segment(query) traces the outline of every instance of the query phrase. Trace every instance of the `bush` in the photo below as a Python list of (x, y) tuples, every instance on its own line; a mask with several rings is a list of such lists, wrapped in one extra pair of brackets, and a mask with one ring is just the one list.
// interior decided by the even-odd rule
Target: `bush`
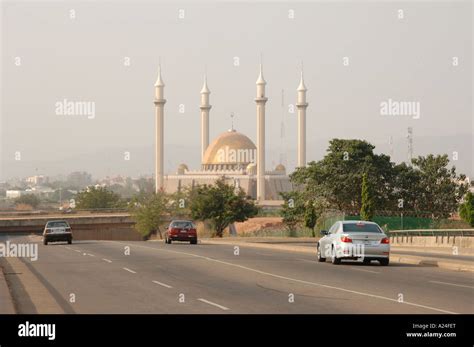
[(168, 214), (169, 198), (165, 193), (160, 191), (156, 194), (145, 194), (137, 196), (133, 199), (130, 205), (130, 212), (136, 223), (135, 228), (141, 235), (147, 238), (153, 233), (159, 232), (160, 238), (162, 238), (161, 227), (165, 221), (166, 217)]
[(469, 191), (466, 195), (464, 203), (460, 205), (460, 217), (472, 227), (474, 227), (474, 195), (470, 192)]
[(105, 187), (90, 187), (86, 190), (82, 191), (77, 194), (76, 199), (76, 207), (79, 209), (93, 209), (122, 208), (126, 206), (126, 204), (119, 195), (109, 190)]
[(36, 208), (40, 204), (40, 200), (36, 195), (30, 194), (25, 194), (27, 195), (23, 195), (15, 199), (15, 204), (17, 208), (17, 210), (20, 205), (28, 205), (32, 207), (32, 208)]

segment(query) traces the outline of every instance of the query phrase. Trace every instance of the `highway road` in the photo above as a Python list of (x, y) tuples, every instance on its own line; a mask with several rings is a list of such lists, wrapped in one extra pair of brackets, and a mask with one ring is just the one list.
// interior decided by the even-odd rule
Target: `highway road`
[(329, 263), (318, 263), (315, 256), (293, 252), (240, 246), (237, 256), (234, 246), (202, 243), (195, 245), (175, 243), (167, 245), (162, 242), (92, 241), (77, 241), (70, 245), (60, 243), (43, 246), (39, 236), (12, 236), (0, 236), (0, 241), (38, 243), (38, 261), (13, 258), (1, 259), (19, 313), (213, 313), (312, 313), (316, 314), (365, 313), (474, 313), (474, 275), (470, 272), (458, 272), (397, 263), (384, 268), (376, 263), (367, 266), (360, 263), (346, 263), (336, 266)]

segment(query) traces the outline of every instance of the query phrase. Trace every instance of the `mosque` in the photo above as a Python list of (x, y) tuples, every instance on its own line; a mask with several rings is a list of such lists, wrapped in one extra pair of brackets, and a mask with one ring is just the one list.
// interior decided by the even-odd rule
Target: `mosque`
[[(281, 200), (279, 192), (287, 192), (293, 189), (285, 168), (281, 163), (272, 170), (266, 170), (265, 161), (265, 105), (268, 99), (265, 95), (266, 82), (263, 75), (263, 67), (260, 63), (259, 75), (256, 84), (256, 115), (257, 121), (256, 136), (257, 142), (256, 144), (248, 137), (232, 128), (218, 136), (209, 144), (209, 123), (211, 106), (210, 101), (210, 92), (206, 77), (200, 93), (201, 97), (200, 109), (201, 113), (201, 167), (197, 170), (190, 170), (185, 163), (179, 165), (175, 174), (171, 175), (164, 175), (164, 108), (166, 101), (164, 97), (164, 85), (160, 67), (155, 87), (156, 145), (155, 162), (155, 186), (157, 191), (162, 189), (166, 192), (171, 193), (178, 191), (184, 187), (205, 184), (212, 184), (220, 178), (224, 178), (226, 182), (242, 189), (250, 196), (260, 202), (271, 200)], [(298, 132), (297, 167), (306, 166), (306, 109), (308, 105), (306, 98), (307, 89), (304, 83), (302, 71), (300, 81), (297, 91)]]

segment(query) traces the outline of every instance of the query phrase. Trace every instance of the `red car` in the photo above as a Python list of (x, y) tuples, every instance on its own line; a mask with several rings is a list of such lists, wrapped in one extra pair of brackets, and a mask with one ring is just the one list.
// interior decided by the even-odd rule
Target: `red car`
[(174, 241), (188, 241), (192, 244), (197, 244), (197, 231), (195, 226), (193, 222), (188, 220), (173, 220), (170, 224), (168, 228), (165, 233), (165, 243), (170, 244)]

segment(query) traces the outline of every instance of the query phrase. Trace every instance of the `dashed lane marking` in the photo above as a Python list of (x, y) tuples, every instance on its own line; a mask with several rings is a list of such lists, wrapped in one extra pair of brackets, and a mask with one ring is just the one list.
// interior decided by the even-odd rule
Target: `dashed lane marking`
[(167, 284), (157, 281), (153, 280), (152, 282), (158, 285), (168, 288), (173, 288), (173, 287)]
[(454, 286), (467, 288), (474, 289), (474, 286), (472, 286), (457, 284), (452, 283), (437, 281), (430, 281), (428, 282), (439, 284)]
[(215, 303), (204, 299), (202, 298), (198, 298), (198, 300), (205, 303), (219, 308), (223, 310), (228, 310), (230, 309), (226, 307)]
[[(454, 312), (438, 308), (406, 301), (400, 302), (396, 298), (392, 298), (374, 294), (358, 291), (348, 289), (304, 280), (288, 277), (267, 272), (241, 265), (207, 257), (191, 253), (158, 248), (139, 245), (133, 245), (136, 247), (171, 253), (188, 255), (197, 258), (204, 259), (225, 265), (238, 268), (274, 278), (282, 279), (299, 283), (321, 287), (340, 291), (344, 292), (378, 299), (388, 301), (402, 305), (405, 305), (422, 308), (434, 311), (450, 314), (457, 314)], [(109, 241), (120, 244), (125, 244), (125, 243), (117, 241)]]

